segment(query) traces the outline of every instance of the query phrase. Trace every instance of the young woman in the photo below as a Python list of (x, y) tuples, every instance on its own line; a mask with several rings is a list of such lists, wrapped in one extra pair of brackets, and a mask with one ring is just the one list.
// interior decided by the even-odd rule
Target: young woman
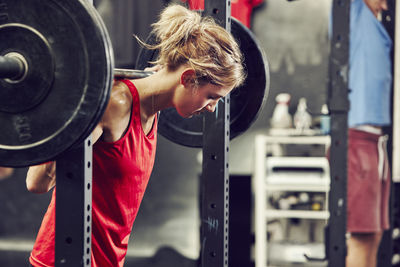
[[(93, 149), (92, 248), (92, 266), (108, 267), (123, 266), (130, 234), (136, 216), (152, 170), (155, 156), (157, 129), (157, 112), (173, 106), (182, 117), (190, 117), (205, 111), (213, 112), (219, 99), (225, 96), (234, 88), (241, 84), (245, 77), (242, 62), (242, 56), (237, 43), (229, 33), (209, 18), (203, 18), (198, 14), (178, 5), (169, 5), (161, 14), (159, 21), (153, 25), (153, 30), (158, 38), (159, 44), (148, 48), (160, 50), (156, 66), (157, 72), (151, 76), (141, 79), (115, 81), (108, 106), (100, 122), (92, 133), (94, 144)], [(54, 266), (55, 204), (56, 190), (53, 190), (52, 200), (42, 222), (29, 262), (34, 266)], [(26, 180), (28, 190), (37, 193), (47, 192), (55, 186), (55, 162), (29, 167)]]

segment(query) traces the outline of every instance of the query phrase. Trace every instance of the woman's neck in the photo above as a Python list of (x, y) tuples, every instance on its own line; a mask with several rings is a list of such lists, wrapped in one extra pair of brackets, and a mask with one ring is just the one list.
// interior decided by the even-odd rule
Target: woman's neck
[(171, 72), (166, 69), (167, 68), (163, 68), (151, 76), (141, 79), (133, 80), (133, 82), (138, 91), (140, 101), (141, 105), (141, 110), (142, 116), (148, 117), (152, 117), (159, 111), (172, 106), (172, 101), (175, 89), (180, 83), (180, 76), (177, 71)]

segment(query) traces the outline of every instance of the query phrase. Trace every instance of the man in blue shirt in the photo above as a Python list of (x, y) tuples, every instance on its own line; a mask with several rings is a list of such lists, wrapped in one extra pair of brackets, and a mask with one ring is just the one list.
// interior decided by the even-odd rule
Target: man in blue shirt
[(383, 135), (381, 128), (391, 124), (390, 106), (391, 100), (392, 74), (391, 57), (392, 41), (386, 30), (380, 21), (381, 12), (388, 9), (386, 0), (352, 0), (350, 16), (350, 52), (349, 69), (350, 107), (348, 121), (349, 130), (348, 141), (348, 184), (347, 231), (349, 235), (348, 244), (348, 254), (346, 260), (346, 267), (375, 267), (377, 263), (377, 254), (383, 231), (389, 228), (389, 209), (390, 173), (386, 149), (387, 136)]

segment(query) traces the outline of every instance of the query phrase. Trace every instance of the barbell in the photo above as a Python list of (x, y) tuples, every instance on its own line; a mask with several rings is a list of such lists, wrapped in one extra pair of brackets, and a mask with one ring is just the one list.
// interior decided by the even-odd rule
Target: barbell
[[(23, 80), (27, 76), (29, 68), (26, 58), (22, 55), (18, 53), (14, 52), (10, 52), (4, 56), (0, 56), (0, 79), (6, 79), (7, 82), (12, 83), (17, 83)], [(124, 78), (129, 79), (133, 79), (144, 78), (154, 74), (154, 72), (141, 70), (129, 69), (114, 68), (114, 77), (117, 79)]]
[[(19, 167), (33, 165), (55, 159), (58, 155), (84, 140), (95, 128), (106, 108), (112, 86), (113, 79), (118, 78), (132, 79), (145, 77), (153, 73), (139, 70), (131, 70), (114, 68), (114, 59), (111, 41), (103, 21), (94, 7), (85, 0), (66, 1), (62, 0), (0, 0), (0, 166)], [(269, 86), (269, 76), (268, 65), (265, 55), (252, 34), (243, 26), (234, 19), (232, 28), (238, 30), (231, 32), (239, 41), (244, 55), (248, 76), (243, 86), (235, 90), (231, 95), (231, 113), (239, 116), (231, 116), (231, 137), (235, 137), (248, 128), (255, 119), (265, 102)], [(161, 111), (159, 123), (159, 132), (176, 143), (194, 147), (201, 147), (202, 117), (183, 120), (172, 110)], [(142, 69), (156, 56), (157, 51), (142, 49), (135, 67)], [(242, 122), (240, 127), (232, 128), (234, 120)]]

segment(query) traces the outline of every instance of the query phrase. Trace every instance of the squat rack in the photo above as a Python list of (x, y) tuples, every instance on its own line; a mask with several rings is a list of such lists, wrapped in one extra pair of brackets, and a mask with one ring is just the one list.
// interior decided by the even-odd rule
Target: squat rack
[(331, 179), (329, 198), (329, 211), (330, 215), (325, 235), (325, 243), (326, 257), (328, 260), (328, 266), (333, 267), (345, 266), (346, 248), (345, 235), (346, 231), (347, 177), (347, 123), (349, 106), (348, 95), (348, 67), (349, 45), (349, 22), (350, 0), (334, 0), (332, 3), (332, 29), (331, 46), (329, 62), (329, 72), (328, 103), (331, 119), (330, 175)]
[[(204, 124), (203, 169), (201, 181), (201, 190), (202, 194), (201, 203), (201, 265), (209, 267), (218, 266), (228, 267), (228, 252), (229, 184), (228, 160), (229, 144), (229, 105), (230, 99), (228, 95), (223, 101), (219, 101), (216, 112), (205, 115)], [(91, 231), (92, 191), (92, 142), (90, 136), (85, 141), (59, 156), (57, 160), (56, 177), (57, 188), (56, 201), (57, 205), (56, 214), (55, 266), (91, 266)], [(212, 16), (224, 27), (230, 31), (230, 0), (219, 0), (217, 1), (205, 1), (205, 14)]]
[[(336, 160), (331, 162), (331, 192), (329, 201), (330, 205), (329, 210), (331, 214), (326, 232), (326, 255), (329, 260), (328, 265), (334, 267), (345, 266), (346, 246), (345, 242), (347, 163), (347, 114), (349, 107), (347, 96), (348, 92), (347, 82), (349, 37), (349, 14), (350, 0), (333, 0), (333, 20), (329, 77), (329, 105), (331, 113), (331, 158)], [(228, 267), (229, 239), (228, 228), (229, 202), (229, 96), (219, 103), (216, 112), (205, 116), (203, 159), (203, 168), (201, 182), (201, 265), (209, 267)], [(56, 219), (56, 266), (90, 266), (91, 224), (92, 143), (90, 137), (80, 145), (57, 158), (57, 208)], [(213, 17), (229, 30), (230, 26), (230, 0), (206, 1), (204, 13)], [(397, 114), (395, 127), (400, 127), (399, 119)], [(399, 175), (395, 168), (393, 175)], [(386, 262), (392, 259), (387, 257)], [(398, 88), (395, 94), (398, 96)], [(395, 107), (399, 106), (398, 101)]]

